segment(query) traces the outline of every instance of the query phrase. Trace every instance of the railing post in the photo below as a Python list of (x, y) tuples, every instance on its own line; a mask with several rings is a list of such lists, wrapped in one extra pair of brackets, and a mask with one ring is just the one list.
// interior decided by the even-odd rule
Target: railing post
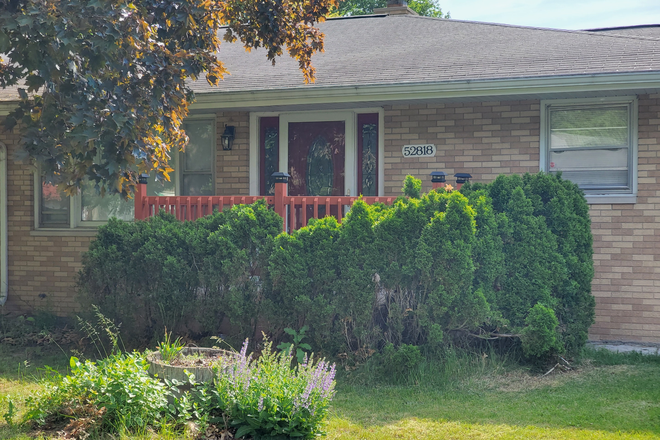
[(290, 176), (288, 173), (282, 172), (276, 172), (271, 175), (274, 179), (274, 209), (276, 213), (282, 217), (283, 221), (283, 230), (286, 231), (286, 208), (284, 200), (288, 193), (288, 180)]
[(434, 171), (430, 173), (432, 180), (432, 190), (436, 190), (440, 188), (444, 188), (446, 184), (446, 173), (442, 171)]
[(457, 173), (453, 176), (456, 177), (457, 190), (460, 190), (464, 183), (467, 183), (472, 176), (470, 174), (466, 173)]
[(147, 185), (149, 174), (141, 174), (138, 179), (138, 184), (135, 191), (134, 198), (134, 218), (137, 220), (145, 220), (144, 198), (147, 193)]

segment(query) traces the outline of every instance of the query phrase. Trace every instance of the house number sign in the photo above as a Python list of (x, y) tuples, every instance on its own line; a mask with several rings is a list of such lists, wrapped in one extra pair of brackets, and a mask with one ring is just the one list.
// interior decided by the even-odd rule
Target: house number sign
[(402, 148), (403, 157), (434, 157), (436, 154), (436, 146), (433, 144), (424, 144), (420, 145), (404, 145)]

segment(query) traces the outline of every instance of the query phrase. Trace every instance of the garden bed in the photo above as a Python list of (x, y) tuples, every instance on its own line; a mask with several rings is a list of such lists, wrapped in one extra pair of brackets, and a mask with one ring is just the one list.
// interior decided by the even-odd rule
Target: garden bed
[(163, 361), (161, 353), (157, 351), (150, 354), (146, 357), (149, 363), (149, 373), (162, 379), (169, 380), (174, 379), (183, 382), (188, 382), (188, 377), (184, 371), (194, 375), (197, 382), (212, 382), (214, 375), (213, 368), (220, 369), (225, 368), (236, 362), (236, 354), (227, 350), (207, 348), (191, 347), (184, 347), (178, 356), (167, 362)]

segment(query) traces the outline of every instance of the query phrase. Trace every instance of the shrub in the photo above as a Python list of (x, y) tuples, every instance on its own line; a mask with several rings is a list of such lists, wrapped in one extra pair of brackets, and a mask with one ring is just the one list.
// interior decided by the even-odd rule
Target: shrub
[(259, 312), (257, 299), (262, 289), (262, 273), (274, 237), (281, 232), (282, 220), (262, 200), (250, 205), (236, 205), (232, 209), (205, 217), (193, 222), (179, 222), (171, 215), (162, 213), (145, 221), (125, 222), (113, 219), (99, 228), (96, 239), (83, 256), (83, 267), (79, 274), (78, 285), (87, 309), (92, 304), (98, 305), (103, 314), (116, 321), (123, 323), (124, 333), (138, 339), (149, 339), (166, 327), (183, 334), (182, 326), (194, 321), (196, 333), (217, 333), (220, 323), (226, 318), (232, 322), (240, 340), (254, 332)]
[(310, 326), (307, 336), (315, 349), (327, 352), (337, 352), (343, 340), (341, 333), (333, 332), (333, 325), (338, 305), (337, 291), (338, 275), (338, 248), (336, 243), (339, 237), (339, 225), (334, 217), (326, 217), (290, 234), (281, 234), (276, 239), (268, 263), (270, 282), (270, 288), (266, 295), (264, 309), (267, 313), (271, 331), (275, 334), (280, 334), (286, 328), (300, 329), (305, 325)]
[(95, 363), (90, 361), (81, 362), (73, 356), (70, 361), (71, 373), (64, 377), (60, 376), (41, 393), (26, 400), (26, 411), (23, 421), (41, 424), (50, 421), (82, 419), (94, 424), (86, 429), (108, 432), (116, 432), (123, 429), (131, 431), (142, 430), (148, 426), (156, 424), (168, 416), (167, 398), (168, 394), (166, 387), (147, 373), (148, 364), (141, 354), (116, 354)]
[(393, 344), (389, 343), (384, 346), (380, 362), (383, 376), (392, 381), (396, 382), (407, 376), (420, 364), (422, 357), (419, 347), (413, 345), (403, 344), (396, 349)]
[[(577, 185), (562, 179), (560, 174), (537, 173), (521, 176), (500, 176), (491, 184), (464, 188), (467, 192), (482, 189), (492, 198), (494, 212), (507, 214), (508, 220), (508, 232), (501, 234), (505, 243), (507, 275), (504, 279), (511, 281), (503, 289), (514, 287), (504, 307), (515, 307), (515, 324), (519, 326), (530, 308), (539, 300), (553, 309), (559, 322), (559, 331), (562, 345), (570, 352), (575, 353), (586, 343), (589, 328), (594, 320), (595, 300), (591, 293), (591, 282), (594, 274), (592, 239), (588, 207), (582, 192)], [(537, 267), (522, 273), (528, 261)], [(521, 305), (515, 296), (527, 297), (527, 301)], [(524, 292), (532, 286), (536, 293), (530, 295)], [(507, 311), (503, 309), (503, 314), (510, 315)], [(544, 292), (537, 288), (548, 289)]]
[(149, 337), (166, 326), (173, 329), (195, 321), (194, 333), (217, 333), (222, 322), (231, 324), (230, 340), (239, 341), (265, 328), (277, 344), (286, 338), (285, 329), (308, 328), (306, 336), (314, 351), (363, 361), (390, 342), (395, 350), (404, 345), (424, 346), (434, 352), (449, 343), (469, 344), (505, 334), (522, 335), (533, 308), (542, 303), (557, 318), (556, 341), (548, 344), (526, 332), (525, 353), (549, 352), (557, 347), (574, 352), (584, 345), (595, 307), (590, 285), (593, 276), (592, 245), (588, 208), (580, 188), (558, 176), (541, 173), (534, 175), (499, 177), (491, 184), (465, 184), (459, 192), (440, 189), (421, 195), (419, 181), (408, 175), (404, 184), (405, 197), (399, 197), (392, 206), (372, 205), (357, 200), (340, 225), (334, 217), (310, 221), (309, 225), (289, 234), (281, 233), (282, 220), (262, 200), (252, 205), (244, 205), (191, 222), (179, 222), (167, 215), (131, 224), (113, 220), (99, 230), (99, 235), (85, 256), (80, 277), (81, 290), (109, 316), (129, 327), (127, 332)]
[(418, 199), (422, 196), (421, 195), (422, 183), (420, 179), (417, 179), (413, 176), (407, 175), (404, 181), (404, 185), (402, 191), (406, 197)]
[(323, 359), (315, 362), (311, 359), (305, 361), (292, 370), (291, 365), (292, 355), (291, 351), (276, 353), (271, 350), (271, 342), (266, 341), (260, 357), (255, 361), (247, 353), (247, 339), (238, 357), (238, 362), (216, 376), (215, 397), (218, 409), (227, 415), (231, 421), (231, 425), (237, 428), (236, 437), (248, 435), (258, 438), (264, 437), (311, 438), (322, 432), (322, 423), (327, 413), (334, 391), (335, 365), (330, 366)]
[(538, 303), (530, 310), (525, 322), (526, 326), (522, 331), (521, 337), (523, 350), (526, 356), (531, 357), (545, 357), (555, 352), (562, 350), (556, 331), (559, 323), (552, 309)]

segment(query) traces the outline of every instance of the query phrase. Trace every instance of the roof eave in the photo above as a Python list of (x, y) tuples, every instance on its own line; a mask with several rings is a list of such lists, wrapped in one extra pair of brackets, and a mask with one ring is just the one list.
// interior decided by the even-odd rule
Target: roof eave
[(191, 108), (196, 110), (213, 109), (228, 109), (319, 104), (336, 104), (358, 102), (395, 102), (415, 100), (445, 100), (484, 97), (489, 99), (502, 97), (538, 95), (547, 97), (556, 94), (576, 92), (589, 92), (649, 90), (660, 90), (660, 70), (651, 72), (612, 73), (503, 79), (451, 81), (428, 83), (412, 83), (377, 85), (337, 86), (324, 87), (320, 86), (280, 89), (222, 92), (198, 93), (195, 102)]

